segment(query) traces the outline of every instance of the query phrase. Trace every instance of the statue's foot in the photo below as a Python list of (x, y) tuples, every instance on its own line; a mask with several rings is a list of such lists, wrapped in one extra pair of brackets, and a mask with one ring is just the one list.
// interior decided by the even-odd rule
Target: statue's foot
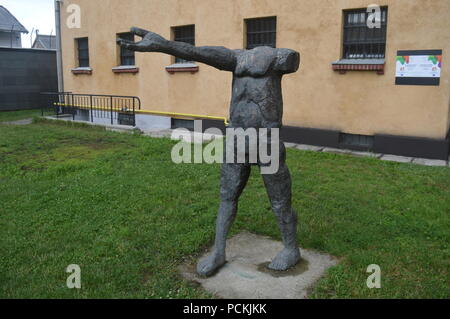
[(300, 252), (299, 248), (291, 249), (284, 248), (278, 255), (277, 255), (269, 265), (268, 268), (273, 270), (280, 271), (284, 271), (294, 266), (299, 262), (300, 258)]
[(197, 266), (197, 272), (200, 276), (204, 277), (208, 277), (214, 274), (216, 270), (217, 270), (222, 266), (224, 265), (226, 261), (225, 258), (225, 254), (220, 254), (215, 251), (213, 251), (210, 255), (203, 259), (199, 261), (198, 265)]

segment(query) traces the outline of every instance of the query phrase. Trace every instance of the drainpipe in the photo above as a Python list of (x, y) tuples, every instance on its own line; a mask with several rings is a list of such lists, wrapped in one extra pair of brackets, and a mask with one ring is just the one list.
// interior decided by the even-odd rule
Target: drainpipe
[(13, 48), (13, 41), (14, 29), (15, 25), (13, 24), (11, 29), (10, 36), (10, 48)]
[(55, 16), (56, 36), (56, 40), (57, 62), (57, 67), (58, 87), (58, 91), (60, 92), (64, 92), (63, 70), (62, 69), (63, 65), (62, 61), (61, 38), (61, 6), (62, 0), (55, 0)]

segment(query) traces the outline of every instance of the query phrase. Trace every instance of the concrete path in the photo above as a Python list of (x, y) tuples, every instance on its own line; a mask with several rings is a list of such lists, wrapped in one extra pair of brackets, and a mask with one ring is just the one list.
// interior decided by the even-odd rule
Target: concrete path
[[(349, 155), (359, 157), (363, 157), (376, 158), (381, 160), (402, 163), (410, 163), (427, 166), (442, 166), (440, 167), (450, 166), (450, 161), (432, 159), (418, 158), (393, 155), (369, 152), (354, 151), (346, 149), (341, 149), (326, 147), (310, 145), (290, 143), (285, 142), (285, 146), (288, 148), (293, 148), (304, 151), (310, 151), (336, 154)], [(214, 139), (223, 136), (218, 136), (207, 134), (203, 134), (191, 132), (190, 135), (183, 134), (183, 135), (172, 139), (178, 140), (182, 139), (187, 142), (200, 143), (209, 142)], [(151, 131), (145, 131), (144, 134), (151, 137), (160, 137), (171, 138), (171, 135), (174, 130), (168, 129), (160, 130), (156, 129)]]
[(17, 120), (19, 121), (4, 122), (0, 122), (0, 124), (7, 125), (27, 125), (32, 124), (33, 120), (32, 118), (26, 118), (28, 119)]
[[(319, 146), (291, 143), (285, 143), (286, 148), (293, 148), (304, 151), (324, 152), (327, 153), (349, 155), (351, 156), (362, 157), (376, 158), (381, 160), (402, 163), (409, 163), (427, 166), (450, 167), (450, 161), (400, 156), (395, 155), (356, 151)], [(218, 138), (222, 138), (222, 136), (192, 132), (185, 134), (181, 134), (175, 137), (171, 137), (174, 130), (170, 129), (153, 129), (151, 130), (141, 131), (146, 136), (157, 138), (171, 138), (175, 140), (183, 140), (190, 143), (206, 143)], [(132, 132), (136, 130), (136, 128), (130, 126), (116, 125), (106, 125), (107, 130), (123, 132)], [(46, 117), (47, 119), (72, 121), (71, 117), (69, 118), (64, 118)], [(73, 121), (92, 125), (106, 126), (101, 124), (92, 123), (84, 121)], [(26, 119), (29, 121), (33, 119)], [(10, 123), (16, 123), (20, 121)]]

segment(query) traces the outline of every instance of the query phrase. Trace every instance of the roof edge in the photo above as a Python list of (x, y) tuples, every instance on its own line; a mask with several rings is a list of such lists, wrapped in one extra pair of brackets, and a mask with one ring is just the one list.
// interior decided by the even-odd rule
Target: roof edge
[[(29, 32), (21, 23), (7, 8), (2, 5), (0, 5), (0, 8), (2, 8), (8, 13), (16, 20), (19, 25), (23, 30), (15, 30), (13, 29), (12, 31), (21, 32), (19, 33), (24, 33), (28, 34)], [(6, 31), (10, 31), (12, 30), (3, 30)]]

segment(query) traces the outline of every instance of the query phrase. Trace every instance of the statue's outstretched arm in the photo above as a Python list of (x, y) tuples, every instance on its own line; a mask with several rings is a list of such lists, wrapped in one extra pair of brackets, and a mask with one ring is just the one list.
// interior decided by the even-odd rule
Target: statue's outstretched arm
[(142, 37), (142, 41), (135, 42), (119, 39), (117, 41), (119, 45), (133, 51), (148, 52), (160, 52), (170, 54), (189, 61), (195, 61), (205, 63), (221, 70), (234, 71), (236, 64), (236, 53), (233, 51), (224, 47), (208, 46), (199, 47), (193, 46), (187, 43), (170, 41), (155, 33), (145, 30), (139, 28), (133, 27), (130, 32), (136, 35)]

